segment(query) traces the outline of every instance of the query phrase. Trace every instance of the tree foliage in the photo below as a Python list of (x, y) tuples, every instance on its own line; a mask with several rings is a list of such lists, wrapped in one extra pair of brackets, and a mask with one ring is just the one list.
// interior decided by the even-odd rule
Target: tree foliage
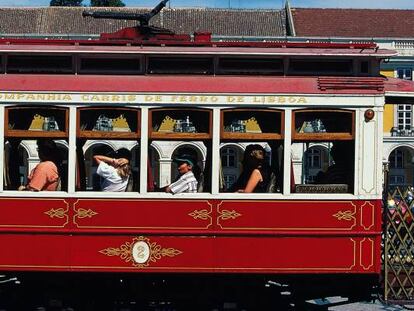
[(50, 2), (50, 6), (70, 6), (72, 7), (81, 6), (83, 0), (51, 0)]
[(91, 0), (90, 5), (90, 6), (95, 7), (123, 7), (126, 5), (121, 1), (123, 0)]

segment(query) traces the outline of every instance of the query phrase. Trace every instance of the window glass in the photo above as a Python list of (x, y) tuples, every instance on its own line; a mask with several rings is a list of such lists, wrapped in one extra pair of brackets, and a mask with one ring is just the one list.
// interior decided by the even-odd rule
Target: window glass
[(149, 110), (149, 153), (147, 189), (150, 192), (154, 191), (171, 193), (173, 194), (184, 193), (211, 192), (211, 159), (212, 153), (211, 130), (211, 111), (206, 109), (159, 108)]
[(7, 64), (6, 73), (27, 73), (50, 74), (67, 74), (73, 72), (73, 59), (71, 55), (60, 55), (62, 56), (54, 55), (9, 55), (7, 59)]
[(4, 152), (5, 156), (4, 163), (4, 190), (37, 191), (67, 191), (68, 127), (68, 109), (61, 107), (47, 107), (39, 106), (35, 107), (15, 106), (11, 106), (5, 108), (5, 139)]
[(67, 140), (59, 140), (48, 138), (28, 139), (10, 138), (6, 138), (4, 149), (5, 158), (4, 185), (4, 190), (41, 191), (67, 191), (68, 148), (68, 144)]
[(220, 192), (244, 192), (263, 193), (280, 192), (282, 189), (282, 173), (283, 137), (282, 133), (283, 129), (283, 113), (277, 110), (267, 109), (248, 108), (246, 109), (226, 109), (222, 110), (220, 156), (221, 161), (220, 180)]
[(399, 68), (396, 70), (397, 76), (398, 78), (408, 80), (412, 80), (412, 68)]
[(399, 130), (403, 130), (404, 132), (400, 134), (405, 134), (406, 129), (407, 130), (411, 130), (412, 126), (412, 114), (411, 109), (412, 111), (412, 107), (411, 105), (407, 105), (403, 104), (405, 105), (398, 105), (398, 123), (397, 125)]
[(352, 111), (338, 110), (299, 110), (293, 112), (294, 126), (292, 130), (292, 170), (291, 191), (299, 193), (353, 193), (355, 148), (354, 141), (354, 115)]
[(390, 164), (390, 168), (403, 169), (404, 167), (404, 154), (402, 150), (397, 150), (399, 149), (395, 150), (391, 153), (389, 158)]
[(119, 107), (90, 107), (88, 108), (79, 108), (77, 122), (77, 137), (76, 146), (77, 150), (76, 181), (76, 190), (81, 191), (129, 192), (137, 192), (139, 189), (139, 178), (140, 156), (139, 140), (140, 134), (140, 109)]
[(141, 66), (141, 59), (138, 57), (119, 57), (109, 55), (100, 57), (96, 56), (80, 56), (80, 64), (79, 73), (82, 74), (139, 74), (143, 73)]

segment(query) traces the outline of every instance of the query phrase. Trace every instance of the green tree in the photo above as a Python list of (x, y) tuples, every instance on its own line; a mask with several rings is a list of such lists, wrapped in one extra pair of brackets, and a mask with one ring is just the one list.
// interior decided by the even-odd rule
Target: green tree
[(50, 2), (50, 6), (69, 6), (73, 7), (77, 6), (81, 6), (83, 0), (51, 0)]
[(123, 0), (91, 0), (90, 5), (90, 6), (95, 7), (123, 7), (126, 5), (121, 1)]

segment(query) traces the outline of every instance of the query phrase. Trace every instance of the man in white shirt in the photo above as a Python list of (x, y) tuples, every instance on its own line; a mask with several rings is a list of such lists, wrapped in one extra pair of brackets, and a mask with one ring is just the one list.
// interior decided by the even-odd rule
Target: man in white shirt
[(198, 182), (193, 173), (192, 170), (194, 166), (194, 160), (191, 156), (187, 155), (183, 155), (172, 160), (178, 164), (178, 170), (180, 175), (177, 181), (174, 182), (165, 188), (166, 192), (174, 194), (183, 193), (196, 193), (197, 191)]

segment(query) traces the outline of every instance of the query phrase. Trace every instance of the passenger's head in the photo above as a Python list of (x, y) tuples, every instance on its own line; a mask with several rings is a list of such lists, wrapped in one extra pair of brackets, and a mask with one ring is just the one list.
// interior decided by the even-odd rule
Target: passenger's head
[(123, 159), (121, 158), (127, 159), (130, 163), (131, 157), (131, 153), (128, 149), (124, 148), (121, 148), (117, 150), (110, 153), (110, 157), (117, 159)]
[(264, 164), (263, 163), (265, 158), (265, 154), (266, 154), (265, 150), (261, 145), (257, 144), (251, 144), (246, 147), (244, 154), (243, 161), (243, 165), (244, 169), (251, 170), (255, 169), (259, 167)]
[(57, 146), (53, 140), (49, 139), (43, 139), (43, 138), (37, 140), (37, 145), (38, 155), (41, 161), (51, 161), (55, 163), (55, 164), (59, 164), (61, 160), (60, 152)]
[(128, 178), (131, 173), (131, 167), (130, 163), (131, 159), (131, 153), (128, 149), (124, 148), (120, 148), (119, 150), (113, 151), (108, 154), (109, 157), (117, 159), (124, 159), (128, 160), (128, 162), (120, 166), (116, 167), (118, 175), (122, 178)]
[(187, 154), (182, 154), (173, 159), (174, 162), (177, 163), (177, 167), (180, 174), (184, 174), (192, 170), (193, 169), (196, 162), (196, 160), (191, 155)]

